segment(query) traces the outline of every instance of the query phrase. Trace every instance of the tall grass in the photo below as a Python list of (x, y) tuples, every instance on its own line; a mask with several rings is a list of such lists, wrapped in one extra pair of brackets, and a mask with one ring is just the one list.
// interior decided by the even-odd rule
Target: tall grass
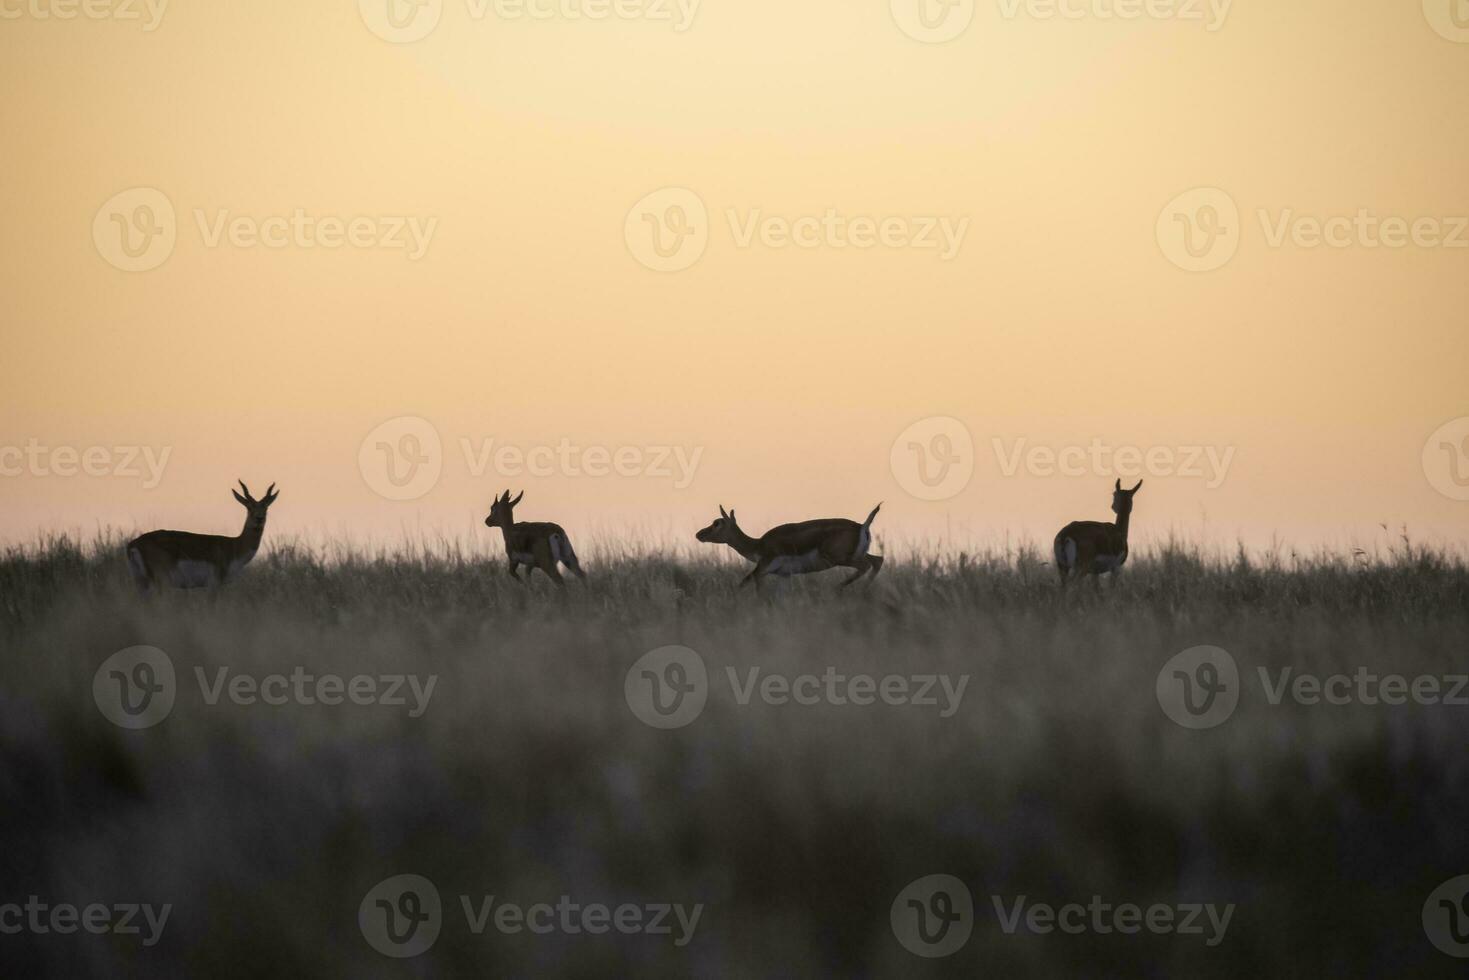
[[(215, 976), (596, 975), (742, 976), (1055, 975), (1447, 975), (1457, 964), (1430, 946), (1418, 919), (1425, 899), (1441, 881), (1469, 871), (1469, 727), (1464, 706), (1268, 704), (1255, 671), (1440, 675), (1469, 672), (1469, 570), (1459, 556), (1403, 542), (1383, 554), (1210, 553), (1176, 540), (1135, 555), (1120, 579), (1061, 592), (1043, 551), (1030, 546), (892, 560), (870, 587), (837, 592), (838, 573), (789, 581), (763, 598), (736, 586), (746, 567), (710, 554), (629, 554), (608, 543), (584, 556), (591, 578), (559, 592), (539, 576), (528, 588), (454, 541), (396, 550), (277, 544), (228, 590), (140, 599), (128, 584), (117, 541), (55, 539), (0, 556), (0, 903), (37, 894), (58, 902), (172, 902), (173, 914), (157, 947), (108, 935), (0, 935), (5, 975)], [(489, 894), (526, 905), (566, 894), (579, 901), (705, 904), (698, 932), (685, 948), (650, 935), (471, 935), (456, 896)], [(1186, 936), (1004, 934), (990, 899), (1085, 903), (1095, 893), (1112, 902), (1237, 904), (1227, 936), (1216, 948)], [(388, 706), (206, 704), (193, 670), (288, 674), (299, 666), (318, 674), (436, 674), (437, 688), (422, 718)], [(951, 718), (920, 706), (736, 703), (725, 676), (755, 667), (766, 673), (967, 674), (963, 703)], [(446, 901), (443, 935), (423, 957), (397, 962), (374, 952), (357, 929), (357, 905), (377, 881), (404, 872), (431, 878)], [(1167, 720), (1154, 693), (1159, 668), (1177, 652), (1204, 643), (1226, 648), (1239, 663), (1245, 693), (1234, 716), (1214, 730), (1188, 731)], [(912, 879), (951, 873), (973, 891), (978, 921), (969, 944), (947, 961), (918, 960), (896, 941), (888, 921), (891, 902)], [(709, 666), (710, 703), (688, 728), (660, 732), (640, 723), (624, 700), (624, 674), (643, 653), (669, 643), (691, 646)], [(92, 703), (92, 675), (110, 654), (140, 643), (168, 652), (181, 689), (172, 714), (155, 728), (128, 732), (109, 723)]]

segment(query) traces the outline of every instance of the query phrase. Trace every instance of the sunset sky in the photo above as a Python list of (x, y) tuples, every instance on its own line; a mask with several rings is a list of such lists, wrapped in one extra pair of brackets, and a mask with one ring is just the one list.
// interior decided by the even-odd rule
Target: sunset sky
[(688, 538), (727, 504), (751, 531), (809, 516), (862, 517), (880, 499), (879, 541), (1046, 539), (1069, 519), (1106, 519), (1113, 479), (1141, 472), (1134, 541), (1178, 533), (1219, 543), (1373, 544), (1403, 523), (1424, 540), (1469, 541), (1469, 11), (1443, 3), (1068, 0), (1056, 2), (852, 0), (490, 0), (191, 3), (91, 0), (89, 18), (63, 0), (0, 0), (1, 227), (0, 541), (24, 542), (47, 530), (239, 530), (232, 481), (281, 487), (267, 536), (395, 538), (406, 533), (463, 536), (497, 553), (500, 535), (479, 525), (495, 491), (525, 489), (519, 519), (560, 521), (575, 538)]

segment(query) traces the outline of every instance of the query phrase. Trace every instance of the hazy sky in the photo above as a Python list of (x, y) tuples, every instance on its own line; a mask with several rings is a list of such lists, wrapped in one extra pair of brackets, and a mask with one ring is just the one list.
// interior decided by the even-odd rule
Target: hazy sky
[(686, 536), (728, 504), (755, 533), (774, 521), (864, 514), (881, 499), (880, 538), (1048, 536), (1069, 519), (1106, 517), (1113, 478), (1142, 472), (1133, 533), (1338, 543), (1381, 540), (1380, 521), (1463, 542), (1469, 499), (1469, 112), (1469, 3), (1216, 0), (865, 0), (472, 0), (192, 3), (129, 0), (0, 0), (1, 290), (6, 357), (0, 360), (0, 540), (30, 540), (42, 529), (163, 526), (234, 533), (244, 515), (227, 493), (234, 478), (282, 488), (267, 534), (394, 536), (409, 528), (500, 542), (479, 524), (495, 490), (526, 489), (519, 518), (560, 520), (578, 541), (602, 533)]

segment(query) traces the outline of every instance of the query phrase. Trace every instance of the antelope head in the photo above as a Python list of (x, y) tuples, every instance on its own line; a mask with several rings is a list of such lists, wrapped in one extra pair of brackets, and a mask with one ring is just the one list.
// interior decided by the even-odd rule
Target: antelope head
[(1115, 482), (1112, 506), (1112, 510), (1120, 518), (1130, 514), (1133, 507), (1133, 497), (1141, 487), (1144, 482), (1140, 480), (1136, 486), (1129, 490), (1123, 489), (1119, 479)]
[(716, 519), (708, 526), (696, 533), (696, 540), (705, 543), (711, 543), (732, 544), (741, 536), (734, 510), (728, 512), (720, 505), (720, 517)]
[(499, 527), (503, 529), (509, 529), (514, 525), (513, 514), (513, 508), (520, 502), (524, 495), (523, 491), (512, 500), (508, 488), (502, 495), (497, 497), (492, 503), (490, 512), (485, 521), (485, 525), (490, 528)]
[(278, 496), (274, 482), (270, 485), (265, 496), (257, 501), (242, 480), (238, 482), (243, 494), (232, 489), (232, 494), (237, 501), (247, 509), (248, 521), (253, 522), (264, 523), (268, 508), (274, 503)]

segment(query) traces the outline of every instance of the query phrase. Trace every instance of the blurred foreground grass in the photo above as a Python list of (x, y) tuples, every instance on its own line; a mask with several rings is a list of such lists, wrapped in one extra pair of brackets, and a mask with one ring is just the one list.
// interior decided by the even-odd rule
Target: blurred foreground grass
[[(56, 540), (0, 559), (0, 901), (172, 903), (172, 915), (156, 946), (126, 936), (0, 934), (0, 972), (7, 976), (1023, 976), (1458, 975), (1459, 964), (1429, 945), (1419, 916), (1440, 882), (1469, 871), (1469, 706), (1269, 703), (1257, 670), (1448, 676), (1469, 672), (1469, 570), (1459, 558), (1406, 545), (1386, 556), (1208, 557), (1177, 543), (1135, 556), (1120, 581), (1063, 595), (1036, 551), (891, 561), (870, 588), (837, 593), (838, 572), (794, 581), (764, 599), (736, 589), (743, 567), (705, 558), (587, 554), (588, 585), (518, 587), (493, 560), (449, 547), (398, 554), (324, 553), (278, 544), (226, 591), (137, 598), (115, 547)], [(680, 948), (668, 936), (471, 933), (458, 896), (512, 902), (703, 903), (696, 935)], [(1038, 902), (1235, 903), (1227, 936), (1215, 947), (1197, 935), (1004, 933), (991, 903)], [(963, 700), (951, 717), (922, 705), (738, 703), (727, 672), (965, 676)], [(420, 718), (392, 705), (208, 703), (194, 677), (233, 674), (435, 675), (437, 687)], [(442, 935), (423, 956), (394, 961), (372, 949), (357, 926), (358, 905), (379, 880), (408, 872), (433, 880), (445, 903)], [(977, 921), (968, 944), (947, 960), (918, 959), (894, 938), (888, 909), (909, 881), (938, 872), (959, 877), (973, 894)], [(114, 727), (93, 703), (93, 674), (113, 652), (141, 643), (165, 650), (178, 672), (178, 699), (166, 721), (140, 732)], [(1154, 682), (1173, 654), (1204, 643), (1229, 650), (1243, 679), (1239, 709), (1217, 729), (1186, 731), (1161, 711)], [(624, 676), (643, 653), (672, 643), (695, 649), (709, 668), (708, 706), (690, 726), (664, 732), (641, 723), (624, 700)]]

